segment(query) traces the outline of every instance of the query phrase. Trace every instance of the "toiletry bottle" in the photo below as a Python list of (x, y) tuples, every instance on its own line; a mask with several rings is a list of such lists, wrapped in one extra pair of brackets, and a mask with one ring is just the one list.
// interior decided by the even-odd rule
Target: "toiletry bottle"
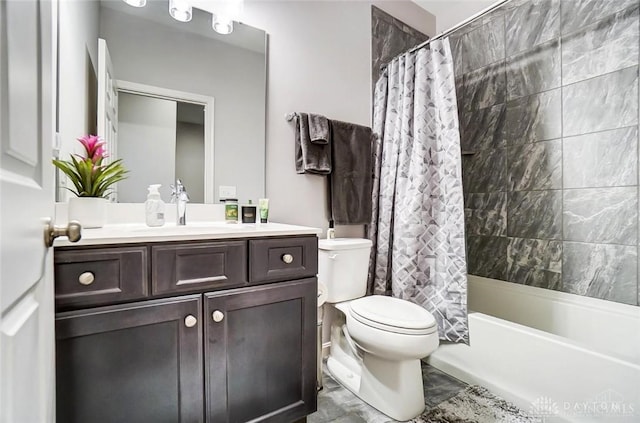
[(269, 199), (267, 198), (260, 198), (258, 204), (259, 208), (260, 220), (261, 223), (267, 223), (268, 221), (269, 207)]
[(242, 223), (256, 223), (256, 215), (257, 213), (256, 206), (252, 204), (252, 200), (248, 200), (248, 205), (244, 205), (243, 204), (241, 213), (242, 215)]
[(146, 222), (147, 226), (154, 227), (163, 226), (165, 222), (165, 204), (161, 197), (159, 192), (160, 184), (153, 184), (148, 187), (148, 195), (145, 204)]
[(330, 220), (329, 224), (329, 228), (327, 231), (327, 239), (334, 239), (335, 237), (334, 221), (332, 220)]
[(225, 204), (225, 221), (228, 223), (238, 223), (238, 206), (237, 199), (230, 198), (224, 200)]

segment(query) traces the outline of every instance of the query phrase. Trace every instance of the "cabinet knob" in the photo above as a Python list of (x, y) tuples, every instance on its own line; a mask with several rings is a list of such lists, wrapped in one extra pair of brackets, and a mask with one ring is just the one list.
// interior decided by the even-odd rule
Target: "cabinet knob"
[(224, 313), (219, 310), (215, 310), (212, 314), (212, 317), (215, 322), (220, 322), (225, 318)]
[(185, 326), (189, 328), (194, 327), (197, 323), (197, 318), (192, 315), (189, 315), (185, 317)]
[(80, 284), (87, 286), (93, 283), (95, 279), (95, 275), (91, 272), (85, 272), (81, 274), (80, 275), (78, 279), (78, 280)]
[(284, 254), (281, 259), (282, 259), (283, 262), (287, 264), (291, 264), (293, 261), (294, 260), (293, 255), (289, 254)]

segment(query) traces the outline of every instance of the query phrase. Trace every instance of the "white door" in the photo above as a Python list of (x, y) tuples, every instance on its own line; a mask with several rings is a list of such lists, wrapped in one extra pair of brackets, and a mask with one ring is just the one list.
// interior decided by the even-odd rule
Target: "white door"
[[(112, 64), (105, 39), (98, 38), (98, 78), (97, 111), (97, 135), (101, 136), (106, 142), (106, 146), (109, 157), (108, 161), (114, 160), (118, 158), (117, 146), (118, 126), (118, 92)], [(109, 199), (114, 202), (117, 201), (117, 183), (113, 188)]]
[(44, 423), (54, 422), (54, 320), (52, 251), (45, 247), (43, 233), (44, 221), (54, 213), (54, 174), (51, 158), (55, 106), (54, 101), (55, 72), (54, 61), (56, 3), (51, 0), (0, 0), (0, 423)]

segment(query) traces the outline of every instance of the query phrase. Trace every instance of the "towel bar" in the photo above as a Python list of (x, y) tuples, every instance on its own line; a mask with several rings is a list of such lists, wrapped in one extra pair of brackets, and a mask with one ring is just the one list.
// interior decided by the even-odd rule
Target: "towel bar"
[(291, 121), (296, 117), (296, 113), (288, 113), (286, 114), (285, 115), (285, 120), (287, 121)]

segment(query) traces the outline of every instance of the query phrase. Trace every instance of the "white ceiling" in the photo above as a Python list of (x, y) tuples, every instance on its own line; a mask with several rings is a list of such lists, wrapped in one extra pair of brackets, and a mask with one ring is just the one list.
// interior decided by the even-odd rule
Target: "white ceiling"
[(415, 3), (432, 14), (436, 16), (436, 31), (439, 33), (451, 28), (461, 22), (497, 2), (496, 0), (411, 0)]

